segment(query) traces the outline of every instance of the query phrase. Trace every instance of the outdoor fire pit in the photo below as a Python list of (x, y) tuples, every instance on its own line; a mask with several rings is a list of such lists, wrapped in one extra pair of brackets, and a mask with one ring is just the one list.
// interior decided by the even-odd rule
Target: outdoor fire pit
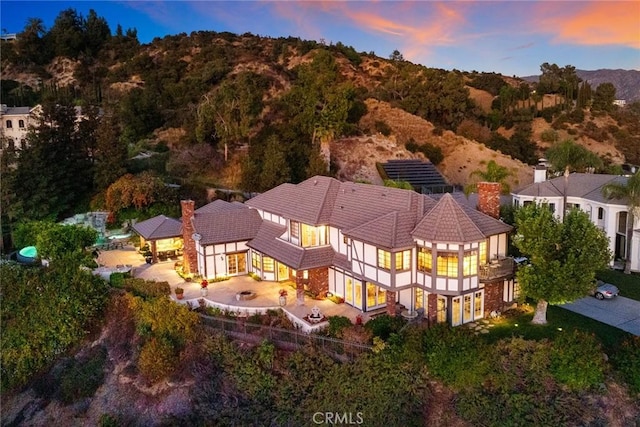
[(257, 297), (257, 295), (255, 292), (246, 290), (244, 291), (238, 292), (236, 295), (236, 300), (238, 301), (242, 301), (251, 300)]

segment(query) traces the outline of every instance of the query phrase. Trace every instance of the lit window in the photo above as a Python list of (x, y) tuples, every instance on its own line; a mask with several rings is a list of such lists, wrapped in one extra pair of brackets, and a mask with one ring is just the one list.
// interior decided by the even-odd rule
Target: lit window
[(254, 252), (252, 254), (252, 266), (256, 269), (261, 269), (260, 260), (260, 256), (258, 253)]
[(265, 272), (274, 272), (274, 261), (272, 258), (268, 257), (263, 257), (263, 268)]
[(291, 232), (291, 236), (295, 238), (299, 238), (299, 233), (300, 223), (296, 221), (292, 221), (290, 222)]
[(487, 243), (485, 240), (484, 242), (480, 242), (479, 247), (479, 263), (484, 265), (487, 261)]
[(476, 275), (477, 273), (478, 260), (477, 251), (473, 250), (465, 252), (464, 256), (463, 265), (463, 275), (466, 276)]
[(308, 270), (303, 270), (303, 279), (307, 279), (309, 278), (309, 274)]
[(481, 291), (477, 292), (475, 292), (474, 299), (475, 299), (474, 304), (474, 319), (477, 319), (483, 317), (483, 300), (482, 302), (483, 292)]
[(407, 250), (401, 252), (395, 253), (395, 265), (396, 271), (401, 271), (410, 269), (411, 265), (411, 250)]
[(424, 293), (423, 289), (419, 288), (415, 288), (415, 310), (420, 309), (424, 307), (424, 303), (423, 299), (424, 297)]
[(319, 246), (326, 245), (327, 239), (327, 226), (320, 226), (316, 227), (303, 224), (301, 225), (302, 241), (302, 246), (305, 247)]
[(390, 270), (391, 261), (390, 260), (390, 252), (382, 250), (383, 249), (379, 249), (377, 250), (378, 258), (378, 267), (383, 269)]
[(432, 269), (432, 254), (430, 248), (419, 247), (418, 254), (418, 265), (417, 267), (418, 271), (427, 272), (431, 273)]
[(455, 252), (444, 252), (442, 253), (438, 253), (437, 260), (437, 273), (439, 276), (454, 277), (458, 277), (458, 254)]

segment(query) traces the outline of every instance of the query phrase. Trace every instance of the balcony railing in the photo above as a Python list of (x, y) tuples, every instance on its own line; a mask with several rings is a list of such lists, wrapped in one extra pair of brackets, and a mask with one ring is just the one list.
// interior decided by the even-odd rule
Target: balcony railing
[(499, 279), (504, 279), (512, 277), (515, 272), (515, 265), (513, 257), (500, 258), (502, 259), (492, 260), (489, 264), (480, 265), (478, 268), (478, 274), (480, 282), (487, 282)]

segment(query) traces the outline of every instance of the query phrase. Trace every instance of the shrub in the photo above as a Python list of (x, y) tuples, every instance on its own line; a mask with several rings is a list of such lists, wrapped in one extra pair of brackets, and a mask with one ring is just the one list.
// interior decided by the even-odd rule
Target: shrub
[(430, 372), (448, 385), (457, 390), (475, 387), (483, 382), (488, 372), (488, 352), (485, 344), (469, 329), (460, 327), (452, 328), (445, 324), (439, 324), (425, 331), (423, 339), (423, 344), (425, 348), (425, 358)]
[(558, 133), (556, 130), (552, 129), (545, 129), (541, 134), (541, 140), (548, 143), (553, 143), (558, 141), (559, 140)]
[(171, 292), (170, 286), (167, 281), (161, 282), (151, 281), (138, 278), (129, 278), (124, 280), (124, 288), (133, 294), (133, 295), (141, 297), (145, 299), (149, 299), (161, 296), (169, 296)]
[(620, 372), (632, 391), (636, 393), (640, 393), (640, 337), (636, 336), (631, 336), (623, 342), (619, 349), (612, 358), (612, 361), (617, 370)]
[(380, 120), (376, 121), (375, 122), (374, 126), (376, 131), (381, 133), (382, 135), (387, 136), (391, 135), (392, 131), (391, 127), (385, 122), (383, 121), (378, 121)]
[(365, 328), (371, 332), (373, 336), (378, 337), (386, 341), (392, 333), (398, 333), (400, 330), (407, 322), (401, 317), (394, 317), (384, 314), (385, 315), (378, 316), (370, 320), (365, 324)]
[(344, 316), (329, 316), (328, 319), (329, 325), (327, 331), (328, 336), (336, 338), (342, 338), (343, 332), (344, 329), (353, 325), (350, 319)]
[(62, 374), (60, 380), (60, 386), (61, 400), (66, 403), (70, 403), (79, 399), (93, 396), (96, 390), (102, 385), (104, 378), (104, 368), (107, 357), (107, 352), (105, 348), (101, 346), (97, 346), (92, 349), (89, 355), (82, 360), (73, 361), (71, 365)]
[(551, 360), (550, 371), (557, 381), (567, 385), (571, 390), (585, 390), (603, 382), (605, 365), (601, 346), (595, 336), (578, 331), (566, 332), (558, 335), (553, 342), (551, 350)]
[(122, 288), (124, 287), (124, 283), (125, 277), (124, 273), (115, 272), (110, 275), (109, 281), (112, 287), (118, 288)]
[(175, 371), (178, 360), (178, 353), (172, 342), (166, 338), (161, 338), (153, 337), (142, 346), (138, 361), (138, 367), (142, 375), (150, 381), (156, 381), (169, 375)]

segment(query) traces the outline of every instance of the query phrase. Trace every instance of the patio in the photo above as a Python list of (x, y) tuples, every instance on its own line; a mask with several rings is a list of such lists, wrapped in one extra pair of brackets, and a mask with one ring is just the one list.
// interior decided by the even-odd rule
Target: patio
[[(101, 251), (98, 258), (98, 262), (102, 269), (116, 269), (120, 266), (131, 266), (132, 276), (148, 280), (167, 281), (171, 288), (171, 299), (182, 304), (189, 303), (197, 307), (201, 298), (208, 306), (215, 307), (232, 312), (242, 316), (265, 312), (266, 310), (282, 308), (290, 319), (305, 332), (309, 332), (326, 327), (327, 322), (312, 324), (302, 319), (311, 314), (312, 307), (317, 306), (325, 317), (338, 315), (348, 317), (354, 324), (358, 315), (362, 316), (363, 323), (369, 320), (369, 315), (345, 303), (337, 304), (329, 300), (314, 300), (305, 295), (304, 305), (298, 305), (295, 289), (284, 283), (267, 281), (257, 281), (248, 276), (237, 276), (221, 282), (209, 282), (207, 296), (202, 296), (200, 282), (187, 282), (176, 273), (173, 261), (160, 262), (152, 264), (146, 264), (143, 256), (137, 252), (135, 247), (128, 245), (121, 249)], [(286, 289), (288, 293), (286, 306), (279, 306), (279, 289)], [(238, 300), (237, 293), (247, 291), (257, 294), (255, 298), (247, 300)], [(177, 285), (184, 289), (184, 296), (182, 300), (177, 300), (174, 291)]]

